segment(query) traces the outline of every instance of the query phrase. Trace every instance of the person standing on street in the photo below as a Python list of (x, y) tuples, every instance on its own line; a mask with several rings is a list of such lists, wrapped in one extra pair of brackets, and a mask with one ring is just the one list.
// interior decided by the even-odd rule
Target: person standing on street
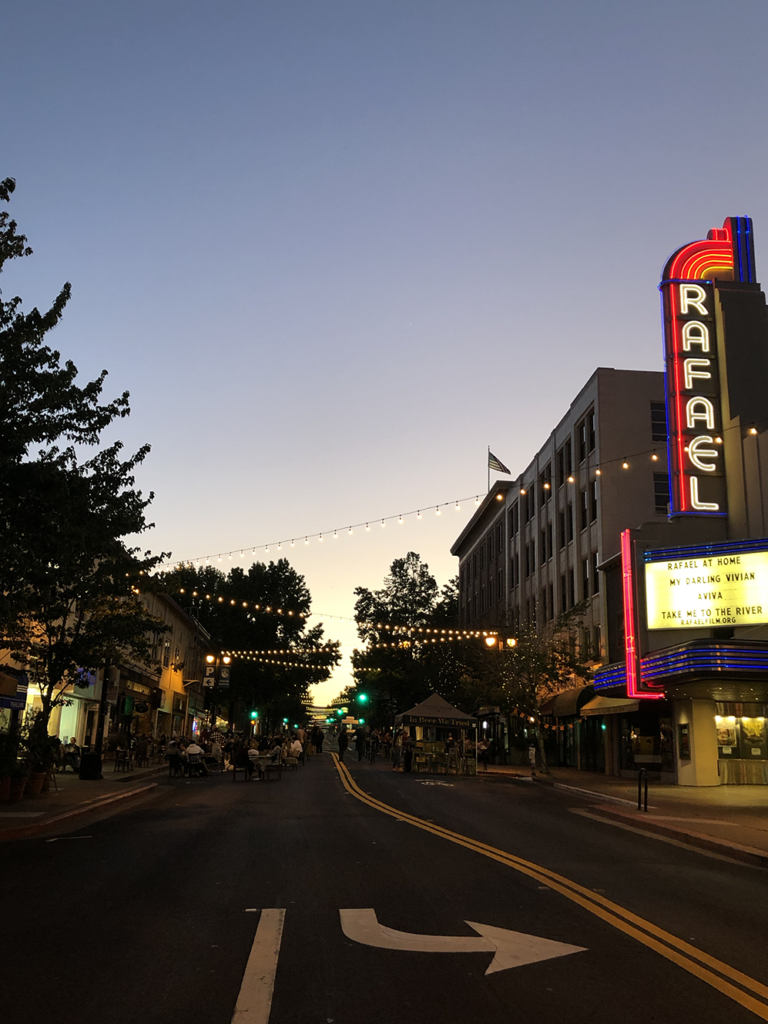
[(339, 760), (343, 763), (345, 753), (348, 747), (349, 739), (346, 728), (342, 727), (341, 731), (338, 738), (339, 756)]
[(366, 741), (366, 733), (362, 726), (358, 726), (354, 734), (354, 738), (355, 748), (357, 752), (357, 761), (362, 761), (365, 749)]

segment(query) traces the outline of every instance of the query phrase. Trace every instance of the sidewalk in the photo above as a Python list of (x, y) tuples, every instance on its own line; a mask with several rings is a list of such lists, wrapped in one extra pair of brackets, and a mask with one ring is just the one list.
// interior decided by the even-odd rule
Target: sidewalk
[[(768, 868), (768, 786), (726, 786), (699, 788), (674, 786), (650, 781), (648, 788), (648, 813), (637, 810), (637, 782), (574, 769), (552, 768), (548, 777), (537, 773), (535, 781), (590, 802), (580, 813), (652, 832), (753, 864)], [(488, 780), (500, 781), (504, 778), (530, 778), (530, 769), (491, 766), (487, 774)]]
[(0, 841), (26, 838), (67, 827), (82, 816), (116, 804), (129, 803), (133, 799), (145, 796), (157, 786), (157, 778), (167, 775), (169, 766), (161, 764), (119, 773), (113, 772), (113, 761), (107, 761), (104, 766), (104, 778), (100, 780), (82, 780), (74, 773), (58, 773), (48, 792), (36, 797), (25, 797), (16, 804), (0, 803)]

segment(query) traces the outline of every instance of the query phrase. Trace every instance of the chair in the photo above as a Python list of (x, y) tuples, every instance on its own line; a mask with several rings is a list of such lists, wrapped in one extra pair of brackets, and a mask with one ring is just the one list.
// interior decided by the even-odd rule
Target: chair
[(282, 758), (282, 762), (283, 766), (287, 769), (289, 768), (295, 771), (298, 769), (299, 758), (291, 756), (287, 756)]
[(189, 778), (191, 775), (201, 776), (206, 774), (206, 770), (202, 759), (202, 755), (197, 753), (188, 754), (186, 773)]
[(249, 767), (250, 767), (248, 763), (236, 764), (231, 764), (233, 778), (233, 782), (236, 781), (238, 772), (243, 772), (243, 781), (249, 781), (250, 776)]
[(113, 768), (113, 772), (132, 770), (133, 766), (132, 767), (130, 752), (122, 749), (117, 749), (115, 756), (115, 760)]
[(263, 768), (265, 782), (268, 779), (272, 773), (276, 773), (278, 781), (281, 779), (282, 769), (282, 756), (280, 752), (275, 760), (271, 760), (266, 763)]
[(183, 774), (183, 763), (180, 755), (175, 753), (168, 756), (169, 772), (169, 777), (177, 777)]
[(148, 753), (145, 751), (142, 753), (137, 753), (136, 758), (136, 767), (140, 768), (149, 766), (150, 761)]

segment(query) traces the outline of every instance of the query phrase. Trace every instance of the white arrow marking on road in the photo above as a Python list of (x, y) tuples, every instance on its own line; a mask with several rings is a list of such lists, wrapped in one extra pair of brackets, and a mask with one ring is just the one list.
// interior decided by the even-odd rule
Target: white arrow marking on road
[(250, 955), (245, 970), (231, 1024), (268, 1024), (285, 915), (285, 909), (262, 909)]
[(587, 950), (584, 948), (532, 935), (469, 921), (464, 922), (478, 932), (480, 937), (431, 935), (402, 932), (385, 927), (380, 924), (373, 909), (341, 909), (340, 914), (343, 933), (355, 942), (380, 948), (407, 951), (454, 953), (487, 951), (495, 954), (485, 974), (491, 973)]

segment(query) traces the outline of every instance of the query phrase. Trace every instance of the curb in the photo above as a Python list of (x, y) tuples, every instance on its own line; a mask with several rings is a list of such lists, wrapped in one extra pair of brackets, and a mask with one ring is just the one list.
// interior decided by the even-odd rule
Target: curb
[(657, 820), (651, 821), (636, 814), (622, 811), (612, 806), (593, 806), (591, 810), (594, 816), (627, 824), (646, 832), (654, 833), (678, 840), (689, 845), (698, 847), (759, 867), (768, 867), (768, 852), (727, 840), (719, 839), (700, 833), (685, 830), (671, 824), (662, 824)]
[(151, 783), (144, 786), (121, 793), (95, 798), (70, 810), (40, 822), (0, 831), (0, 842), (16, 839), (30, 838), (54, 828), (61, 823), (99, 810), (112, 804), (127, 800), (145, 793), (157, 787), (158, 783)]

